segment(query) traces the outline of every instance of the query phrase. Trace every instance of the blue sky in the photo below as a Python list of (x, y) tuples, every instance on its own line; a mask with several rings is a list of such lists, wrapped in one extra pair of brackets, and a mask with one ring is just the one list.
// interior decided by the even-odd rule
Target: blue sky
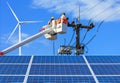
[[(85, 43), (95, 34), (99, 23), (104, 20), (105, 20), (95, 38), (91, 43), (87, 45), (88, 49), (89, 49), (88, 53), (84, 53), (87, 54), (95, 54), (99, 55), (104, 54), (112, 54), (110, 55), (116, 54), (120, 54), (120, 28), (120, 1), (118, 0), (92, 0), (90, 3), (89, 0), (77, 0), (73, 1), (69, 0), (64, 1), (64, 0), (38, 0), (0, 0), (0, 50), (2, 50), (18, 42), (18, 29), (16, 30), (14, 34), (8, 42), (7, 40), (10, 34), (14, 28), (16, 26), (17, 22), (7, 5), (6, 2), (8, 2), (16, 14), (19, 19), (19, 20), (23, 21), (32, 20), (43, 21), (43, 22), (32, 24), (26, 24), (21, 26), (22, 32), (22, 40), (26, 38), (39, 32), (40, 28), (45, 25), (46, 25), (51, 16), (54, 16), (56, 19), (60, 17), (62, 11), (66, 12), (67, 17), (69, 17), (69, 21), (71, 22), (74, 18), (78, 17), (78, 5), (81, 5), (81, 22), (85, 25), (87, 25), (90, 19), (96, 24), (95, 28), (88, 32), (87, 36), (84, 42)], [(73, 32), (73, 28), (68, 28), (68, 30), (67, 34), (59, 35), (58, 36), (57, 40), (53, 41), (51, 41), (44, 38), (44, 36), (33, 41), (24, 46), (22, 46), (22, 54), (27, 55), (53, 55), (53, 42), (55, 43), (55, 50), (56, 54), (59, 47), (59, 46), (64, 44), (64, 40), (66, 40), (66, 45), (68, 44), (71, 38)], [(15, 50), (7, 54), (8, 55), (14, 54), (18, 54), (18, 49)], [(81, 31), (81, 38), (79, 39), (82, 39), (85, 32), (83, 28)], [(72, 41), (71, 46), (75, 41), (75, 36)]]

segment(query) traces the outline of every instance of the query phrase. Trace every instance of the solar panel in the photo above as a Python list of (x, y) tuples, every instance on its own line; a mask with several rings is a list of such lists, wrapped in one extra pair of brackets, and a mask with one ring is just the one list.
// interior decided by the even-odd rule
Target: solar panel
[(20, 83), (18, 82), (23, 83), (119, 83), (120, 81), (120, 56), (2, 56), (4, 57), (0, 57), (0, 83), (15, 83), (13, 82)]
[(89, 63), (120, 63), (120, 56), (86, 56), (87, 59)]
[(91, 66), (93, 70), (96, 75), (120, 75), (120, 65), (91, 65)]
[(0, 57), (0, 63), (29, 63), (31, 57), (29, 56), (3, 56), (5, 57)]
[(49, 56), (35, 56), (33, 60), (33, 63), (85, 63), (85, 62), (82, 56), (77, 56), (79, 57), (75, 56), (70, 57), (68, 56), (51, 56), (53, 57)]
[(47, 65), (32, 65), (30, 72), (30, 75), (35, 75), (33, 74), (38, 75), (40, 74), (41, 75), (91, 75), (91, 74), (87, 66), (88, 65), (49, 65), (45, 64)]
[(60, 77), (56, 76), (31, 76), (28, 78), (28, 82), (26, 83), (95, 83), (95, 82), (92, 76), (84, 76), (82, 77), (78, 76), (72, 77), (74, 76), (66, 76), (68, 77), (64, 76), (58, 76)]
[(3, 65), (4, 64), (0, 65), (0, 74), (5, 74), (10, 75), (8, 74), (13, 75), (11, 74), (16, 75), (16, 74), (19, 75), (24, 75), (25, 74), (27, 69), (27, 65), (18, 65), (20, 64), (16, 65), (5, 65), (7, 64)]
[(100, 83), (120, 83), (120, 76), (100, 76), (98, 77), (97, 77)]
[(0, 83), (22, 83), (24, 79), (24, 76), (0, 76)]

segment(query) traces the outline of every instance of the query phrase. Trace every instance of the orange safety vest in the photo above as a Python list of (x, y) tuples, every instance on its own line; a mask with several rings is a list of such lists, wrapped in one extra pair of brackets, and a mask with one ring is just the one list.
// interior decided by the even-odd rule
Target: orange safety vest
[(55, 22), (55, 24), (60, 24), (61, 22), (61, 21), (66, 24), (68, 23), (68, 20), (65, 18), (59, 18), (61, 19), (57, 19)]
[(57, 19), (55, 22), (55, 24), (60, 24), (61, 23), (61, 19)]

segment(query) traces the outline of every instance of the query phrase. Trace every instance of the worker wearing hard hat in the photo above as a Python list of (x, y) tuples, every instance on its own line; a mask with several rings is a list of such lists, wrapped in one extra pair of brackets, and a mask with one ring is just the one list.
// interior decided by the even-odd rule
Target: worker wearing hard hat
[(66, 25), (68, 22), (68, 18), (67, 18), (65, 13), (63, 11), (61, 18), (61, 22), (65, 23)]
[(66, 16), (64, 12), (62, 12), (62, 14), (61, 19), (66, 18)]
[(50, 17), (52, 18), (48, 21), (48, 25), (52, 25), (52, 21), (54, 20), (54, 17)]

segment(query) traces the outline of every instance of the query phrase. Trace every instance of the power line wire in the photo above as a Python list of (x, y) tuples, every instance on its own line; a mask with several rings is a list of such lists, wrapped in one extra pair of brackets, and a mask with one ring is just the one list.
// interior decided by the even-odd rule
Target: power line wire
[(111, 14), (106, 18), (102, 21), (101, 22), (98, 26), (96, 34), (85, 44), (87, 45), (94, 39), (99, 31), (99, 30), (101, 26), (104, 22), (105, 20), (112, 16), (113, 16), (118, 12), (120, 12), (120, 9), (118, 10), (115, 12), (114, 12)]
[(97, 28), (96, 34), (92, 36), (92, 38), (84, 45), (88, 45), (90, 42), (91, 44), (91, 42), (96, 36), (99, 31), (99, 30), (101, 26), (104, 22), (105, 21), (101, 21)]
[(106, 18), (102, 21), (101, 22), (98, 26), (96, 34), (85, 44), (87, 45), (94, 39), (99, 31), (99, 30), (101, 26), (104, 22), (104, 21), (110, 17), (115, 15), (117, 11), (118, 12), (120, 12), (120, 9), (116, 11), (116, 12), (114, 12), (111, 14)]
[(102, 21), (104, 21), (113, 16), (117, 14), (115, 13), (119, 13), (120, 11), (120, 7), (119, 9), (108, 16), (103, 18), (105, 19)]
[(104, 2), (99, 2), (90, 8), (85, 9), (88, 11), (83, 11), (81, 15), (82, 16), (83, 15), (92, 9), (96, 7), (102, 3)]
[[(96, 14), (93, 18), (97, 18), (99, 16), (102, 14), (104, 14), (102, 13), (107, 11), (105, 10), (109, 10), (108, 9), (116, 4), (116, 2), (112, 3), (114, 4), (108, 6), (108, 7), (103, 9), (100, 13)], [(92, 18), (91, 18), (91, 19), (92, 19)]]
[[(95, 38), (98, 32), (100, 27), (106, 19), (110, 17), (112, 15), (114, 15), (114, 13), (112, 14), (102, 21), (101, 22), (98, 26), (96, 34), (85, 44), (87, 45)], [(83, 40), (85, 39), (87, 32), (86, 32), (84, 37)], [(107, 9), (109, 9), (107, 8), (105, 9), (103, 9), (105, 10), (101, 12), (103, 12)], [(114, 5), (115, 3), (110, 6), (110, 7)], [(99, 15), (94, 16), (97, 17)], [(101, 13), (100, 12), (100, 14), (101, 14)], [(91, 20), (90, 19), (90, 21), (91, 21)], [(89, 21), (89, 23), (90, 23), (90, 22)]]
[(82, 42), (82, 44), (85, 39), (87, 35), (88, 31), (87, 29), (85, 33), (85, 34), (81, 42)]
[(75, 33), (75, 31), (74, 31), (70, 40), (68, 44), (69, 47), (74, 37)]

